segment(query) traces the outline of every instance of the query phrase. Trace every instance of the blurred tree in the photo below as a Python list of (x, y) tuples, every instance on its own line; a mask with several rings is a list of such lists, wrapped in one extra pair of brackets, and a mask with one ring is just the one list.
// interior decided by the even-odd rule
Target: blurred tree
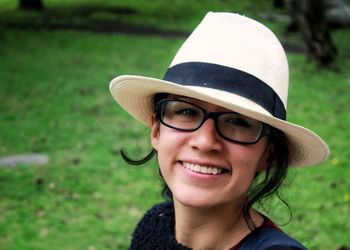
[(41, 0), (19, 0), (19, 9), (24, 10), (38, 10), (38, 11), (43, 9), (44, 8), (43, 4)]
[(322, 66), (326, 66), (333, 61), (337, 54), (337, 50), (335, 46), (332, 41), (330, 34), (330, 30), (327, 24), (326, 15), (326, 6), (323, 0), (287, 0), (286, 2), (291, 14), (293, 22), (293, 25), (297, 27), (301, 32), (305, 40), (308, 49), (308, 53), (311, 59), (318, 61)]
[(350, 24), (350, 8), (344, 0), (322, 0), (325, 2), (326, 14), (326, 18), (327, 22), (333, 26), (337, 27), (346, 26)]
[(303, 36), (307, 46), (308, 50), (309, 57), (319, 62), (323, 66), (327, 65), (333, 61), (337, 54), (337, 50), (331, 39), (329, 26), (328, 26), (326, 18), (326, 6), (324, 0), (286, 0), (286, 4), (290, 11), (292, 18), (292, 22), (291, 27), (295, 27), (300, 30)]
[(285, 6), (285, 1), (283, 0), (273, 0), (273, 3), (275, 7), (279, 7), (280, 8)]

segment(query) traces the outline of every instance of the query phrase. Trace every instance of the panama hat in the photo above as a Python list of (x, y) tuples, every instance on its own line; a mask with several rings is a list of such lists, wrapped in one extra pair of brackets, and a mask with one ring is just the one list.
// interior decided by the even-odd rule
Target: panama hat
[(151, 115), (154, 111), (153, 97), (157, 93), (168, 93), (200, 99), (259, 120), (284, 132), (288, 140), (291, 162), (290, 166), (305, 166), (318, 164), (325, 160), (329, 153), (328, 146), (321, 138), (311, 131), (303, 127), (287, 122), (286, 117), (289, 76), (288, 64), (285, 52), (275, 35), (266, 27), (260, 23), (247, 17), (238, 14), (209, 12), (198, 26), (186, 40), (175, 56), (163, 79), (157, 79), (148, 77), (129, 75), (124, 75), (114, 78), (110, 83), (110, 91), (115, 100), (128, 112), (135, 118), (148, 126), (151, 126)]

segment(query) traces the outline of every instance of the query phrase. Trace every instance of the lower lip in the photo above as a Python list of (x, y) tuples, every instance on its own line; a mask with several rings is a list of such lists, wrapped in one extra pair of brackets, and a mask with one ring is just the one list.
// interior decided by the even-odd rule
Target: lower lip
[(214, 175), (212, 174), (205, 174), (197, 172), (191, 170), (186, 168), (180, 163), (180, 165), (182, 169), (183, 172), (190, 178), (202, 181), (212, 181), (216, 180), (225, 176), (227, 176), (228, 173), (223, 173)]

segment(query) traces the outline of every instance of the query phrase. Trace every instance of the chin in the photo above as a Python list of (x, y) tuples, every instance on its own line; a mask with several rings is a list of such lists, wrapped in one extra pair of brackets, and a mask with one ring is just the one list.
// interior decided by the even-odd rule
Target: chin
[(223, 203), (207, 195), (193, 194), (193, 192), (191, 196), (191, 193), (187, 192), (188, 193), (182, 193), (176, 194), (173, 193), (174, 200), (175, 200), (179, 203), (184, 206), (196, 208), (206, 208), (216, 206)]

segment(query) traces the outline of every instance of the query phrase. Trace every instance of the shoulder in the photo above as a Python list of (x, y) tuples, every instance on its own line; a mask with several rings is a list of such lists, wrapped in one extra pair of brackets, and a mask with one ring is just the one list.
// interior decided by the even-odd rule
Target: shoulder
[(278, 228), (270, 221), (269, 223), (264, 226), (260, 227), (256, 229), (250, 234), (248, 236), (242, 243), (239, 249), (242, 250), (250, 249), (263, 250), (286, 250), (290, 249), (301, 250), (306, 250), (306, 247), (296, 240)]
[(173, 216), (174, 212), (173, 204), (170, 202), (164, 202), (162, 203), (154, 205), (151, 209), (150, 209), (146, 212), (139, 223), (140, 226), (140, 224), (149, 223), (160, 223), (159, 219), (166, 214), (169, 218)]
[(131, 243), (130, 250), (137, 249), (150, 249), (154, 250), (161, 249), (169, 249), (184, 250), (188, 248), (182, 246), (176, 242), (174, 235), (174, 211), (173, 204), (169, 202), (164, 202), (154, 206), (147, 212), (145, 214), (138, 224), (133, 234)]

